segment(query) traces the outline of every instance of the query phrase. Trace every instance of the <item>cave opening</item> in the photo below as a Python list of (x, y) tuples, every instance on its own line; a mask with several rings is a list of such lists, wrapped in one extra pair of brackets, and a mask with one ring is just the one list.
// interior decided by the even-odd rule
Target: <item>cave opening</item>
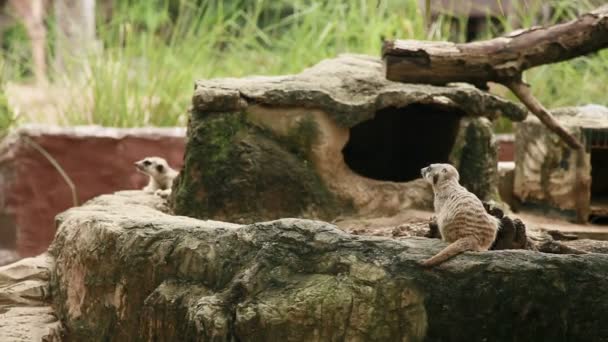
[(608, 148), (603, 146), (596, 148), (591, 148), (591, 215), (590, 220), (592, 223), (605, 225), (608, 224)]
[(410, 181), (420, 177), (420, 169), (431, 163), (443, 163), (448, 161), (457, 136), (463, 112), (434, 105), (420, 104), (413, 104), (403, 107), (389, 107), (376, 112), (374, 118), (360, 123), (350, 129), (350, 138), (342, 151), (346, 164), (355, 172), (362, 176), (373, 179), (386, 181), (403, 182)]

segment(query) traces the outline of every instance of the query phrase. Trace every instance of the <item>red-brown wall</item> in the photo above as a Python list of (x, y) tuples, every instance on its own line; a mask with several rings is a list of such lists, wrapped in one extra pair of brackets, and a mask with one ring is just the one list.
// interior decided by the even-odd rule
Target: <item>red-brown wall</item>
[(497, 138), (498, 150), (498, 161), (514, 161), (514, 136), (511, 134), (498, 134), (496, 140)]
[(179, 170), (182, 166), (185, 143), (185, 128), (154, 128), (120, 129), (89, 126), (61, 128), (55, 127), (27, 126), (21, 128), (6, 139), (0, 152), (0, 235), (0, 249), (16, 249), (21, 257), (33, 256), (45, 251), (53, 239), (55, 231), (54, 218), (57, 214), (73, 206), (72, 192), (60, 174), (45, 157), (28, 143), (29, 138), (50, 154), (65, 171), (75, 185), (80, 204), (96, 196), (121, 190), (142, 188), (148, 182), (145, 176), (135, 171), (133, 162), (148, 156), (159, 156), (167, 159), (170, 165)]

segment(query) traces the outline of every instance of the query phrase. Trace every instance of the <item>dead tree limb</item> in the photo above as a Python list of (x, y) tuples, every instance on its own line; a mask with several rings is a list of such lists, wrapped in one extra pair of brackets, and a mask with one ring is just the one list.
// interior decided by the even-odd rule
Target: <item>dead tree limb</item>
[(579, 141), (562, 126), (559, 123), (532, 94), (529, 86), (520, 79), (514, 79), (504, 84), (519, 98), (519, 99), (529, 110), (539, 118), (539, 120), (566, 142), (570, 147), (578, 149), (583, 148)]
[(422, 83), (442, 85), (452, 82), (467, 82), (484, 88), (487, 82), (496, 82), (509, 87), (528, 109), (557, 134), (572, 148), (581, 148), (580, 142), (563, 128), (539, 102), (521, 81), (523, 71), (536, 66), (563, 61), (608, 47), (608, 4), (569, 22), (547, 27), (535, 27), (525, 30), (516, 31), (506, 36), (484, 41), (461, 44), (446, 42), (438, 42), (403, 40), (385, 41), (382, 51), (386, 69), (386, 77), (390, 80), (411, 83)]

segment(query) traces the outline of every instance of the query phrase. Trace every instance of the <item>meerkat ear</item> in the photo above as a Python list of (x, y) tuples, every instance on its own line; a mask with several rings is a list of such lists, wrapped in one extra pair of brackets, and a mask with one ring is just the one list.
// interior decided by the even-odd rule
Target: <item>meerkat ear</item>
[(439, 175), (438, 174), (434, 174), (436, 175), (433, 175), (433, 184), (436, 185), (439, 179)]
[(162, 173), (164, 170), (164, 166), (162, 165), (157, 165), (156, 168), (159, 173)]
[(442, 173), (447, 173), (447, 169), (445, 168), (443, 168), (442, 171)]

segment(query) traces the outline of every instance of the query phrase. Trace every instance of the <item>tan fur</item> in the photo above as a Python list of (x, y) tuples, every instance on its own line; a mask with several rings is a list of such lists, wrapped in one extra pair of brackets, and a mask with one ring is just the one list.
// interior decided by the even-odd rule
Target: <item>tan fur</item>
[(142, 190), (149, 193), (153, 193), (162, 197), (167, 197), (171, 192), (173, 181), (178, 174), (179, 173), (170, 167), (165, 159), (158, 157), (148, 157), (134, 163), (138, 171), (149, 176), (149, 182)]
[(451, 164), (433, 164), (421, 170), (422, 176), (433, 186), (434, 196), (434, 206), (436, 219), (442, 239), (451, 244), (431, 258), (420, 262), (425, 266), (432, 266), (437, 265), (465, 251), (485, 251), (490, 248), (495, 239), (498, 227), (498, 220), (486, 212), (481, 201), (472, 193), (458, 183), (459, 177), (457, 170)]

